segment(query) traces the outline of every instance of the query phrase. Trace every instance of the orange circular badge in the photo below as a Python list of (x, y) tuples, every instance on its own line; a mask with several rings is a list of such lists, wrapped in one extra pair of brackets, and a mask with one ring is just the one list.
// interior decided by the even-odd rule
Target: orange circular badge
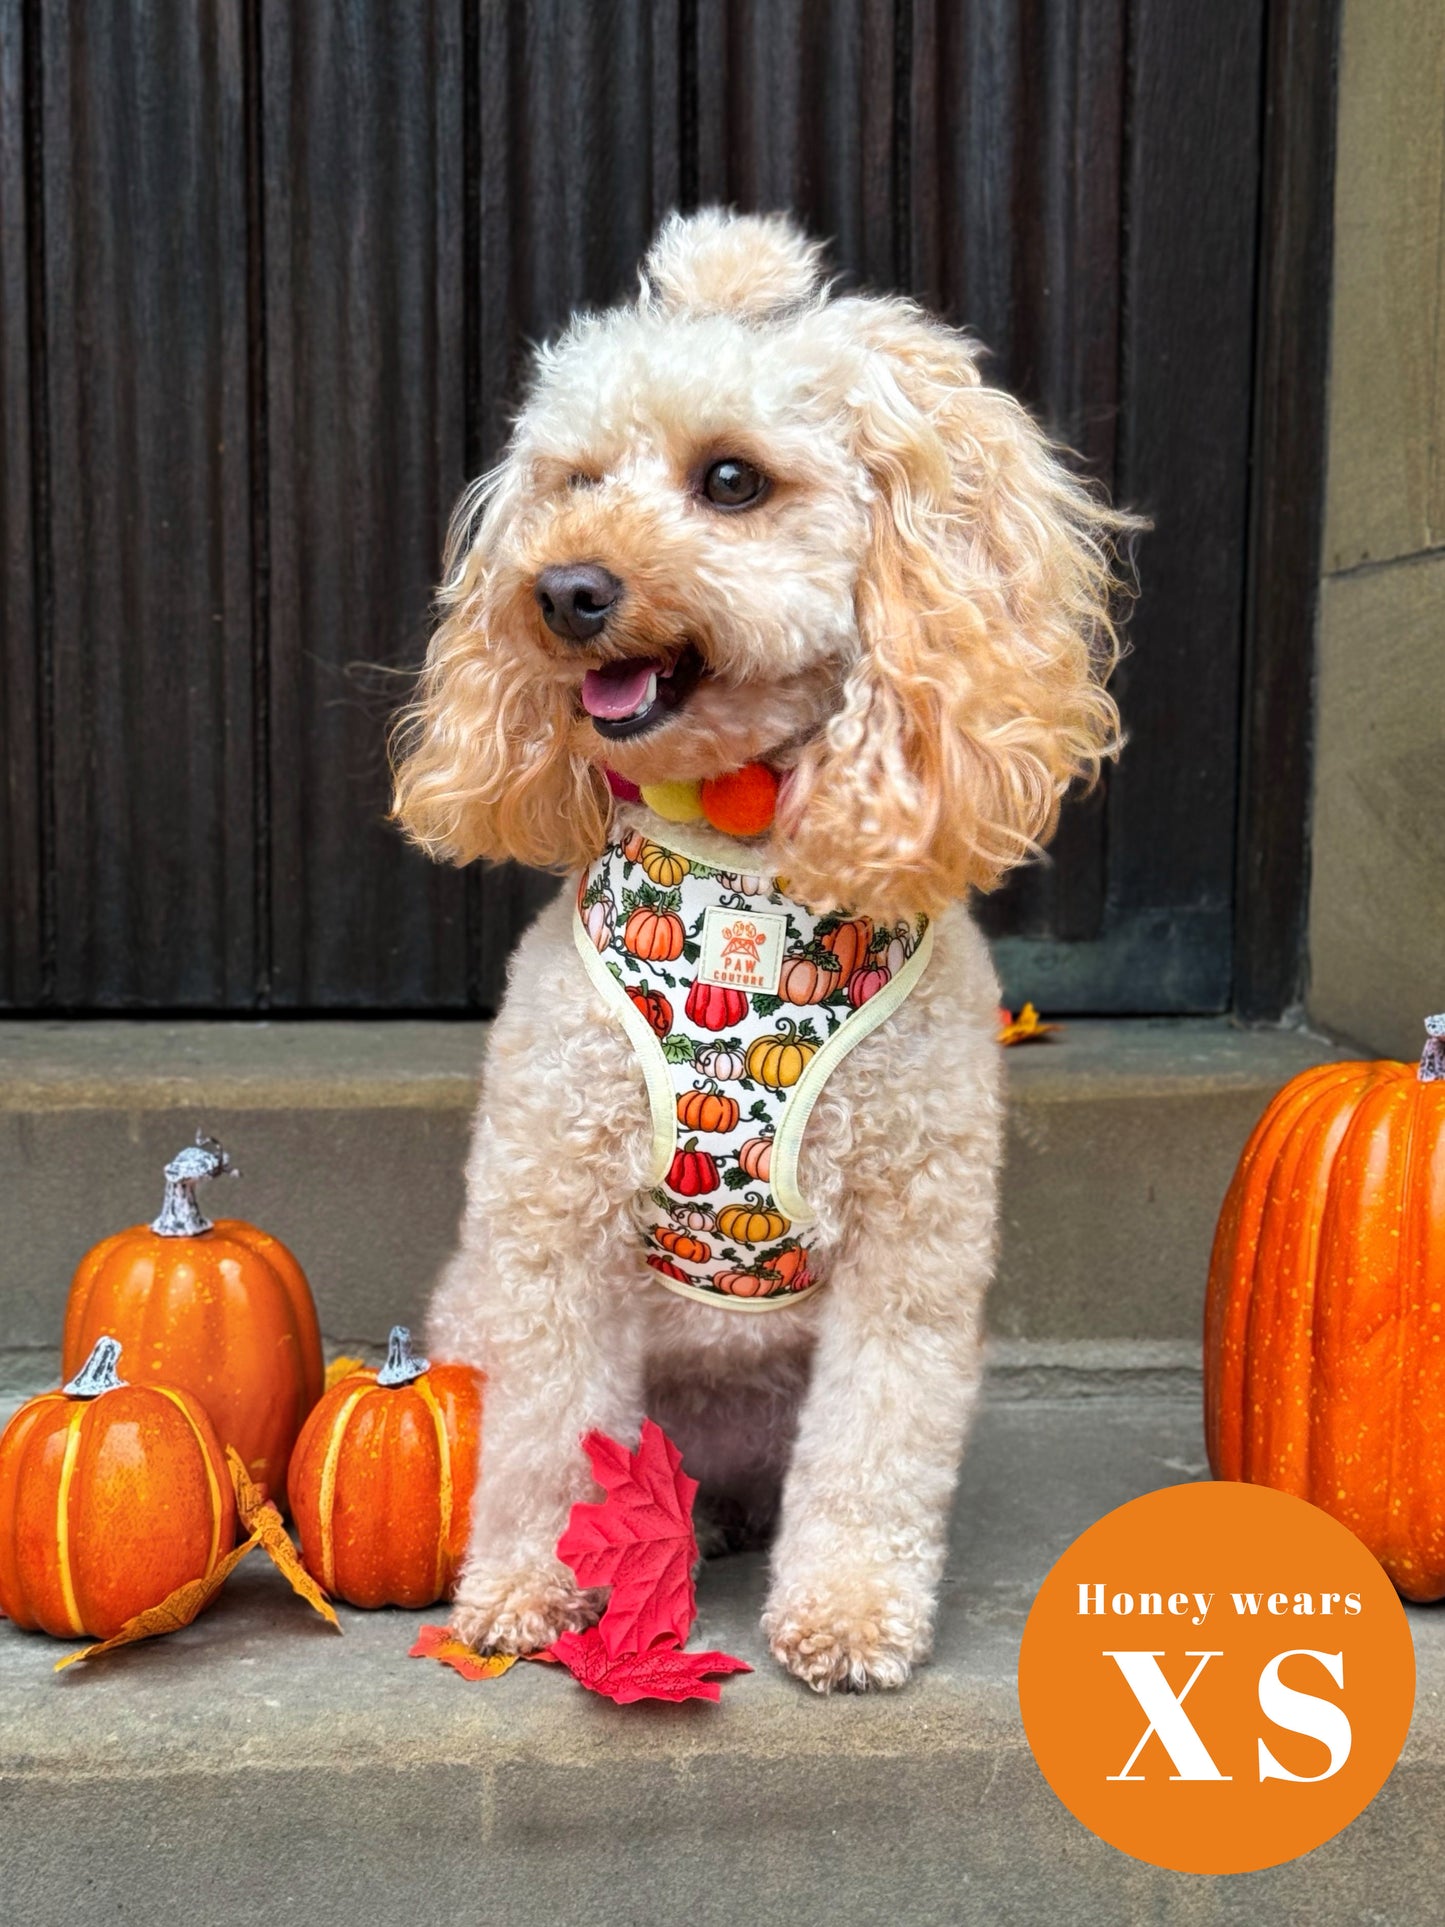
[(1112, 1845), (1153, 1866), (1204, 1874), (1239, 1873), (1279, 1864), (1313, 1850), (1354, 1819), (1379, 1790), (1401, 1751), (1411, 1719), (1415, 1685), (1414, 1646), (1401, 1602), (1377, 1561), (1343, 1525), (1302, 1500), (1256, 1485), (1217, 1483), (1168, 1487), (1124, 1505), (1081, 1534), (1053, 1567), (1030, 1610), (1019, 1659), (1019, 1699), (1029, 1745), (1052, 1789), (1079, 1821)]

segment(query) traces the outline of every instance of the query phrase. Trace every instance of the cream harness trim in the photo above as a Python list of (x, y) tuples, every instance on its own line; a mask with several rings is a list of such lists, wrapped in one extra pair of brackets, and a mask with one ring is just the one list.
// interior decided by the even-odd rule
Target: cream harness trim
[(816, 1217), (798, 1189), (797, 1160), (812, 1107), (835, 1066), (901, 1005), (922, 975), (932, 951), (932, 931), (925, 917), (890, 927), (843, 915), (818, 916), (787, 896), (774, 878), (723, 871), (634, 831), (607, 847), (579, 880), (573, 926), (578, 951), (593, 982), (630, 1037), (642, 1065), (654, 1124), (645, 1259), (669, 1290), (733, 1310), (762, 1311), (796, 1303), (816, 1289), (805, 1233)]

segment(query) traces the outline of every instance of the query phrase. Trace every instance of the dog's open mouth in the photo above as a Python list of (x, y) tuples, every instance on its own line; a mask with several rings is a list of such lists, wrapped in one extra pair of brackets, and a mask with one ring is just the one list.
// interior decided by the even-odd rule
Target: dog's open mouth
[(698, 649), (687, 643), (674, 658), (632, 658), (607, 663), (587, 671), (581, 689), (581, 703), (599, 734), (613, 740), (639, 735), (657, 725), (681, 706), (695, 689), (703, 671)]

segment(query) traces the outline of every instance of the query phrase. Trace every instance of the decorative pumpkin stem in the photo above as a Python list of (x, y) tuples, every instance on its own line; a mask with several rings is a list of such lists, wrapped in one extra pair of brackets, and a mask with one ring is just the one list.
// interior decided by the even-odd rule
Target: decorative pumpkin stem
[(411, 1335), (408, 1327), (397, 1325), (392, 1328), (389, 1337), (387, 1359), (378, 1372), (376, 1381), (379, 1386), (391, 1388), (408, 1384), (429, 1371), (429, 1361), (414, 1354), (411, 1348)]
[(223, 1175), (240, 1176), (218, 1141), (198, 1131), (195, 1145), (184, 1148), (164, 1169), (166, 1185), (160, 1214), (150, 1227), (153, 1232), (166, 1237), (198, 1236), (209, 1232), (214, 1227), (199, 1209), (194, 1191), (199, 1182)]
[(121, 1351), (120, 1343), (112, 1337), (103, 1336), (98, 1339), (80, 1372), (62, 1387), (66, 1396), (85, 1399), (91, 1399), (113, 1390), (122, 1388), (126, 1382), (119, 1377), (116, 1369)]
[(1420, 1082), (1445, 1081), (1445, 1012), (1425, 1019), (1427, 1036), (1418, 1071), (1418, 1077)]

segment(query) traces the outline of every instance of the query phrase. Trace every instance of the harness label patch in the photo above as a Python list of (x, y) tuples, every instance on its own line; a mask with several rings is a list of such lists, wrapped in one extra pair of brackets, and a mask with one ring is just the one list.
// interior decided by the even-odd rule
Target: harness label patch
[(786, 915), (753, 909), (737, 910), (714, 906), (705, 911), (696, 981), (768, 996), (777, 995), (787, 931)]

